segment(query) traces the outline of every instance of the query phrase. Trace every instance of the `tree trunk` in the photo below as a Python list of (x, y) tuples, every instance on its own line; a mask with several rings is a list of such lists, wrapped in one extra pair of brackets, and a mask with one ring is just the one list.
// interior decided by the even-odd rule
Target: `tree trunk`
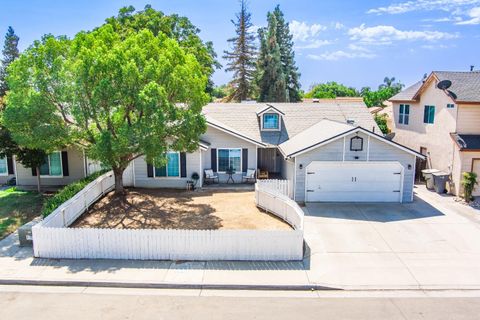
[(125, 169), (126, 168), (113, 168), (114, 175), (115, 181), (115, 194), (118, 195), (122, 195), (124, 194), (123, 179), (123, 173)]
[(41, 193), (41, 185), (40, 168), (38, 167), (36, 167), (37, 184), (37, 189), (38, 193)]

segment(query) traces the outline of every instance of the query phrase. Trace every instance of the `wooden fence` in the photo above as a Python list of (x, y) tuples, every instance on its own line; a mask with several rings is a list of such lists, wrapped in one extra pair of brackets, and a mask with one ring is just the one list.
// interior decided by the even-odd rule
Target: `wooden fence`
[(51, 258), (126, 259), (151, 260), (161, 259), (172, 260), (271, 260), (276, 261), (299, 260), (303, 259), (303, 212), (294, 201), (274, 190), (263, 188), (257, 184), (255, 190), (257, 205), (280, 217), (293, 226), (293, 230), (175, 230), (155, 229), (149, 230), (78, 228), (66, 228), (94, 202), (113, 188), (114, 181), (111, 172), (100, 177), (88, 185), (80, 192), (61, 206), (45, 219), (32, 228), (34, 257)]

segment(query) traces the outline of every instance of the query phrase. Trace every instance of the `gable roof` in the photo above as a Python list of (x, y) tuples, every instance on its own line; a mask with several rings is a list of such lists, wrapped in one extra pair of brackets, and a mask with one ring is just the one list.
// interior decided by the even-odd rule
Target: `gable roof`
[(295, 138), (280, 145), (279, 148), (285, 158), (292, 158), (343, 137), (356, 132), (362, 132), (368, 135), (420, 158), (425, 159), (425, 156), (413, 150), (372, 132), (361, 127), (356, 127), (340, 123), (336, 123), (332, 121), (326, 120), (306, 130), (307, 134), (302, 133), (300, 137)]
[(312, 146), (344, 133), (355, 129), (355, 127), (348, 124), (326, 119), (324, 119), (285, 142), (279, 145), (279, 148), (285, 157), (289, 157), (297, 153), (302, 150), (307, 149)]
[[(355, 126), (361, 126), (377, 132), (381, 132), (374, 120), (374, 119), (360, 97), (356, 99), (337, 99), (323, 100), (319, 103), (271, 103), (267, 104), (259, 103), (211, 103), (203, 108), (203, 112), (207, 119), (207, 123), (211, 123), (218, 127), (224, 127), (233, 132), (254, 141), (258, 144), (269, 145), (278, 145), (294, 137), (324, 119), (327, 119), (344, 123), (348, 120), (353, 120)], [(258, 111), (271, 106), (280, 111), (284, 114), (281, 120), (282, 122), (280, 131), (261, 131), (260, 121), (257, 115)]]
[(228, 126), (221, 122), (217, 121), (217, 120), (206, 115), (205, 117), (206, 119), (207, 125), (208, 125), (217, 129), (235, 136), (241, 139), (263, 147), (267, 145), (256, 139), (244, 134), (244, 133)]
[(282, 111), (270, 104), (266, 104), (266, 107), (263, 103), (262, 106), (262, 107), (258, 112), (257, 110), (257, 115), (259, 116), (268, 111), (273, 110), (282, 115), (285, 115)]
[(449, 80), (452, 82), (451, 87), (447, 90), (452, 99), (457, 102), (467, 102), (480, 103), (480, 71), (462, 72), (438, 71), (433, 71), (425, 81), (420, 81), (411, 86), (389, 99), (391, 101), (413, 101), (418, 100), (421, 93), (424, 88), (429, 85), (432, 80), (438, 81)]

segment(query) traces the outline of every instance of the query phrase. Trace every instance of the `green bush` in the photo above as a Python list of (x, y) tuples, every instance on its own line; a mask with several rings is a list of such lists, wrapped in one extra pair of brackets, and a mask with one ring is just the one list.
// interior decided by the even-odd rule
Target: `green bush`
[(60, 190), (53, 196), (47, 200), (46, 200), (42, 209), (42, 216), (45, 217), (52, 213), (56, 209), (62, 204), (71, 198), (80, 191), (87, 185), (94, 180), (110, 170), (102, 170), (97, 172), (96, 172), (85, 178), (81, 180), (72, 183), (66, 186)]
[(472, 199), (472, 193), (477, 183), (477, 174), (473, 172), (465, 172), (462, 174), (463, 178), (461, 182), (464, 189), (464, 197), (465, 201), (470, 202)]

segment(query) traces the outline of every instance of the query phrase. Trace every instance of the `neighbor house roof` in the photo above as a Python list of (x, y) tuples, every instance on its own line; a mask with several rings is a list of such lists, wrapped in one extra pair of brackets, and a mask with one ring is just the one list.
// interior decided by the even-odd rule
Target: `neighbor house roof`
[(418, 99), (424, 87), (428, 86), (432, 80), (440, 81), (449, 80), (453, 83), (450, 88), (448, 88), (447, 93), (457, 102), (471, 102), (476, 103), (480, 102), (480, 71), (462, 72), (440, 71), (433, 71), (425, 81), (420, 81), (411, 86), (389, 99), (391, 101), (413, 101)]
[[(213, 103), (209, 104), (203, 108), (203, 112), (207, 118), (207, 122), (218, 128), (224, 127), (229, 131), (233, 132), (259, 144), (270, 145), (278, 145), (294, 137), (324, 119), (327, 119), (344, 123), (351, 121), (356, 126), (361, 126), (370, 130), (380, 133), (379, 129), (368, 109), (360, 98), (354, 99), (338, 99), (322, 100), (318, 103), (268, 103), (268, 105), (263, 103)], [(257, 113), (271, 106), (283, 113), (281, 121), (281, 131), (261, 131), (260, 123), (261, 119)]]
[(462, 134), (452, 133), (451, 135), (453, 140), (454, 140), (459, 147), (461, 151), (479, 151), (480, 149), (480, 135), (468, 134)]

